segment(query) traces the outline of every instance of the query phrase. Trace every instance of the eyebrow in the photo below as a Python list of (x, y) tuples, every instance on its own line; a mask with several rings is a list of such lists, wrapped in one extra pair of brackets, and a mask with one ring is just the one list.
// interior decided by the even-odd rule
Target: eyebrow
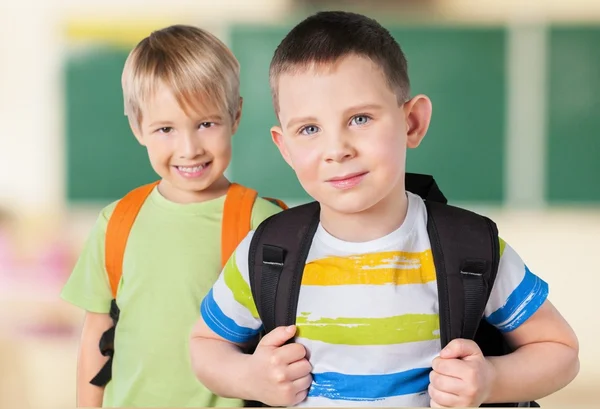
[(199, 117), (198, 122), (217, 121), (222, 121), (223, 119), (223, 117), (221, 115), (217, 114), (211, 114), (213, 115), (208, 115)]
[[(212, 115), (201, 116), (195, 121), (200, 123), (204, 122), (217, 121), (222, 121), (223, 117), (218, 114), (214, 114)], [(148, 125), (150, 128), (172, 126), (173, 122), (172, 121), (164, 120), (160, 120), (152, 123)]]
[(355, 113), (363, 111), (378, 111), (384, 108), (381, 105), (377, 104), (362, 104), (364, 105), (360, 105), (354, 106), (349, 108), (344, 111), (344, 116), (350, 115), (351, 113)]
[(317, 117), (308, 116), (306, 117), (292, 118), (285, 127), (289, 129), (301, 123), (304, 123), (317, 122)]
[(149, 128), (160, 128), (170, 126), (171, 126), (174, 124), (170, 121), (156, 121), (148, 125)]
[[(380, 105), (376, 104), (364, 104), (362, 105), (358, 105), (348, 108), (344, 112), (344, 116), (348, 116), (352, 113), (357, 113), (367, 111), (378, 111), (384, 108)], [(317, 122), (318, 120), (315, 116), (307, 116), (305, 117), (300, 117), (291, 119), (286, 126), (288, 129), (298, 124), (302, 123), (306, 123)]]

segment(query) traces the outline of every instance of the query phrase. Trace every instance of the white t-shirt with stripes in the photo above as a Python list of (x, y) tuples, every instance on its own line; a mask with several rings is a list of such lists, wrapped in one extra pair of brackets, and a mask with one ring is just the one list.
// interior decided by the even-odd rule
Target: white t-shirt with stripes
[[(298, 342), (306, 347), (313, 370), (313, 381), (308, 397), (300, 406), (429, 406), (427, 390), (432, 361), (440, 352), (437, 282), (427, 230), (427, 215), (424, 203), (418, 196), (408, 193), (408, 213), (402, 226), (385, 237), (362, 243), (345, 242), (332, 236), (320, 226), (315, 234), (304, 271), (297, 310)], [(248, 272), (248, 253), (252, 232), (237, 249), (213, 288), (203, 301), (201, 311), (204, 320), (215, 333), (233, 342), (245, 342), (257, 336), (262, 326), (250, 291)], [(531, 272), (512, 248), (501, 240), (501, 258), (497, 278), (485, 312), (486, 319), (502, 331), (511, 331), (528, 319), (547, 299), (549, 285)]]

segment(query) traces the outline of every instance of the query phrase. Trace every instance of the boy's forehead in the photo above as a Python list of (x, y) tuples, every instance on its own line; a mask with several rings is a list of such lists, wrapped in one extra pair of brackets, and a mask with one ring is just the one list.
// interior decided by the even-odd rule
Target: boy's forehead
[(279, 76), (277, 86), (278, 102), (280, 111), (286, 111), (285, 116), (305, 113), (297, 111), (318, 111), (320, 105), (336, 106), (341, 108), (361, 104), (377, 104), (395, 100), (395, 95), (388, 84), (382, 70), (369, 59), (356, 56), (350, 56), (330, 64), (309, 65), (284, 72)]
[(178, 113), (182, 113), (189, 117), (220, 116), (223, 114), (217, 103), (212, 99), (200, 93), (187, 95), (185, 94), (178, 94), (167, 86), (163, 84), (159, 84), (155, 89), (141, 104), (140, 107), (143, 115), (161, 115)]

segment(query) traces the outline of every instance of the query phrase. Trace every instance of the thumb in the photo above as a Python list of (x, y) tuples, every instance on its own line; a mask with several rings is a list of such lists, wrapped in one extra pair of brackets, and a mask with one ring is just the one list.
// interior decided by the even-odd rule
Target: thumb
[(440, 352), (440, 357), (444, 359), (461, 359), (469, 357), (483, 355), (478, 345), (474, 341), (466, 339), (455, 339), (446, 345), (446, 347)]
[(292, 325), (287, 327), (281, 326), (276, 328), (264, 336), (259, 342), (258, 346), (264, 346), (279, 347), (283, 345), (296, 334), (296, 325)]

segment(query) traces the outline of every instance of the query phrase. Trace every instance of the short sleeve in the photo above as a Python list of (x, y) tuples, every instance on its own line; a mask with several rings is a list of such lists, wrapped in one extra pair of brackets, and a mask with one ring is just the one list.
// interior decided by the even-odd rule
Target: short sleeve
[(71, 274), (61, 292), (62, 299), (89, 312), (100, 313), (109, 313), (112, 296), (104, 261), (104, 248), (107, 223), (117, 203), (113, 203), (102, 211), (96, 221)]
[(277, 205), (265, 199), (259, 197), (256, 200), (253, 208), (251, 222), (251, 229), (254, 230), (266, 219), (273, 215), (278, 213), (282, 211), (283, 209)]
[(262, 329), (262, 323), (259, 318), (249, 283), (248, 260), (249, 246), (254, 232), (250, 232), (246, 238), (239, 245), (226, 264), (217, 281), (202, 302), (201, 307), (202, 318), (209, 328), (218, 335), (227, 340), (234, 343), (245, 343), (255, 338)]
[(531, 271), (521, 258), (510, 246), (500, 239), (501, 256), (497, 275), (485, 312), (485, 317), (488, 322), (503, 332), (509, 332), (515, 330), (534, 314), (546, 300), (550, 291), (547, 283)]

